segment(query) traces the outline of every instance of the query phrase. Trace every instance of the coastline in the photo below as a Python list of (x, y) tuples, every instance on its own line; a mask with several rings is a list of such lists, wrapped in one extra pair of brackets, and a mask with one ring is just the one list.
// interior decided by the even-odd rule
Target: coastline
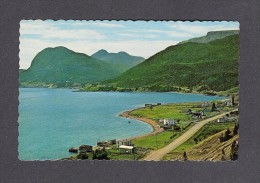
[(162, 127), (161, 129), (160, 127), (154, 120), (147, 118), (139, 117), (130, 115), (129, 113), (135, 110), (139, 109), (141, 108), (138, 108), (136, 109), (125, 111), (119, 114), (120, 117), (123, 117), (136, 120), (146, 123), (152, 126), (153, 130), (152, 132), (145, 134), (132, 137), (126, 139), (132, 140), (145, 137), (153, 135), (155, 135), (164, 131)]

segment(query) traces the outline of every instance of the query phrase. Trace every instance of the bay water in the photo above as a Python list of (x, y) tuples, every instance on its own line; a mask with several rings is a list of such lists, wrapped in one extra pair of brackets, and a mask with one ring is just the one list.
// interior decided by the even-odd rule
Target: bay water
[(222, 97), (214, 96), (208, 96), (197, 94), (166, 93), (154, 92), (75, 92), (71, 89), (58, 89), (36, 88), (20, 88), (19, 103), (19, 116), (18, 120), (19, 126), (18, 148), (20, 160), (55, 160), (71, 156), (67, 149), (73, 147), (77, 147), (83, 144), (96, 145), (97, 141), (116, 139), (123, 139), (148, 133), (153, 130), (151, 126), (145, 123), (131, 119), (131, 123), (128, 123), (129, 119), (118, 116), (121, 112), (144, 106), (147, 103), (176, 103), (183, 102), (210, 101), (220, 99)]

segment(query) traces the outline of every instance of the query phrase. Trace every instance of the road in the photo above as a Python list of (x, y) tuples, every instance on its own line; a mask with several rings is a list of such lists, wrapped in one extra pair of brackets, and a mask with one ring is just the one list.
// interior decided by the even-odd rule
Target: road
[[(182, 144), (189, 139), (197, 132), (206, 124), (217, 119), (222, 117), (231, 112), (231, 111), (228, 112), (222, 113), (213, 117), (206, 119), (203, 120), (197, 123), (187, 131), (168, 145), (160, 149), (153, 151), (147, 155), (144, 159), (144, 160), (149, 161), (158, 161), (162, 159), (165, 155), (173, 150)], [(239, 110), (237, 109), (233, 110), (232, 111), (234, 111)]]

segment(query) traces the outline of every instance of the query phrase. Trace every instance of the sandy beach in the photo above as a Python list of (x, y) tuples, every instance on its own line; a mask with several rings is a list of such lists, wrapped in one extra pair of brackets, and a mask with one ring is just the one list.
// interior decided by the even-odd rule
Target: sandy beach
[[(134, 110), (129, 110), (129, 111), (122, 112), (122, 113), (118, 115), (121, 117), (122, 117), (138, 120), (146, 123), (152, 126), (153, 128), (153, 132), (152, 132), (145, 134), (133, 137), (127, 138), (132, 140), (135, 139), (145, 137), (150, 135), (154, 135), (158, 133), (161, 133), (163, 130), (163, 128), (159, 128), (161, 127), (157, 124), (157, 122), (151, 119), (140, 117), (130, 115), (130, 112)], [(133, 109), (135, 110), (137, 109)]]

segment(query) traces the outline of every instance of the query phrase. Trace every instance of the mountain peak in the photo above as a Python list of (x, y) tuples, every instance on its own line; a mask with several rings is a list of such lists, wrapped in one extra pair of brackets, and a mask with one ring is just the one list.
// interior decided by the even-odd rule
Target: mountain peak
[(101, 49), (99, 50), (92, 55), (99, 54), (108, 54), (108, 51), (104, 49)]
[(118, 53), (118, 54), (125, 55), (129, 55), (127, 52), (121, 51), (119, 52)]

